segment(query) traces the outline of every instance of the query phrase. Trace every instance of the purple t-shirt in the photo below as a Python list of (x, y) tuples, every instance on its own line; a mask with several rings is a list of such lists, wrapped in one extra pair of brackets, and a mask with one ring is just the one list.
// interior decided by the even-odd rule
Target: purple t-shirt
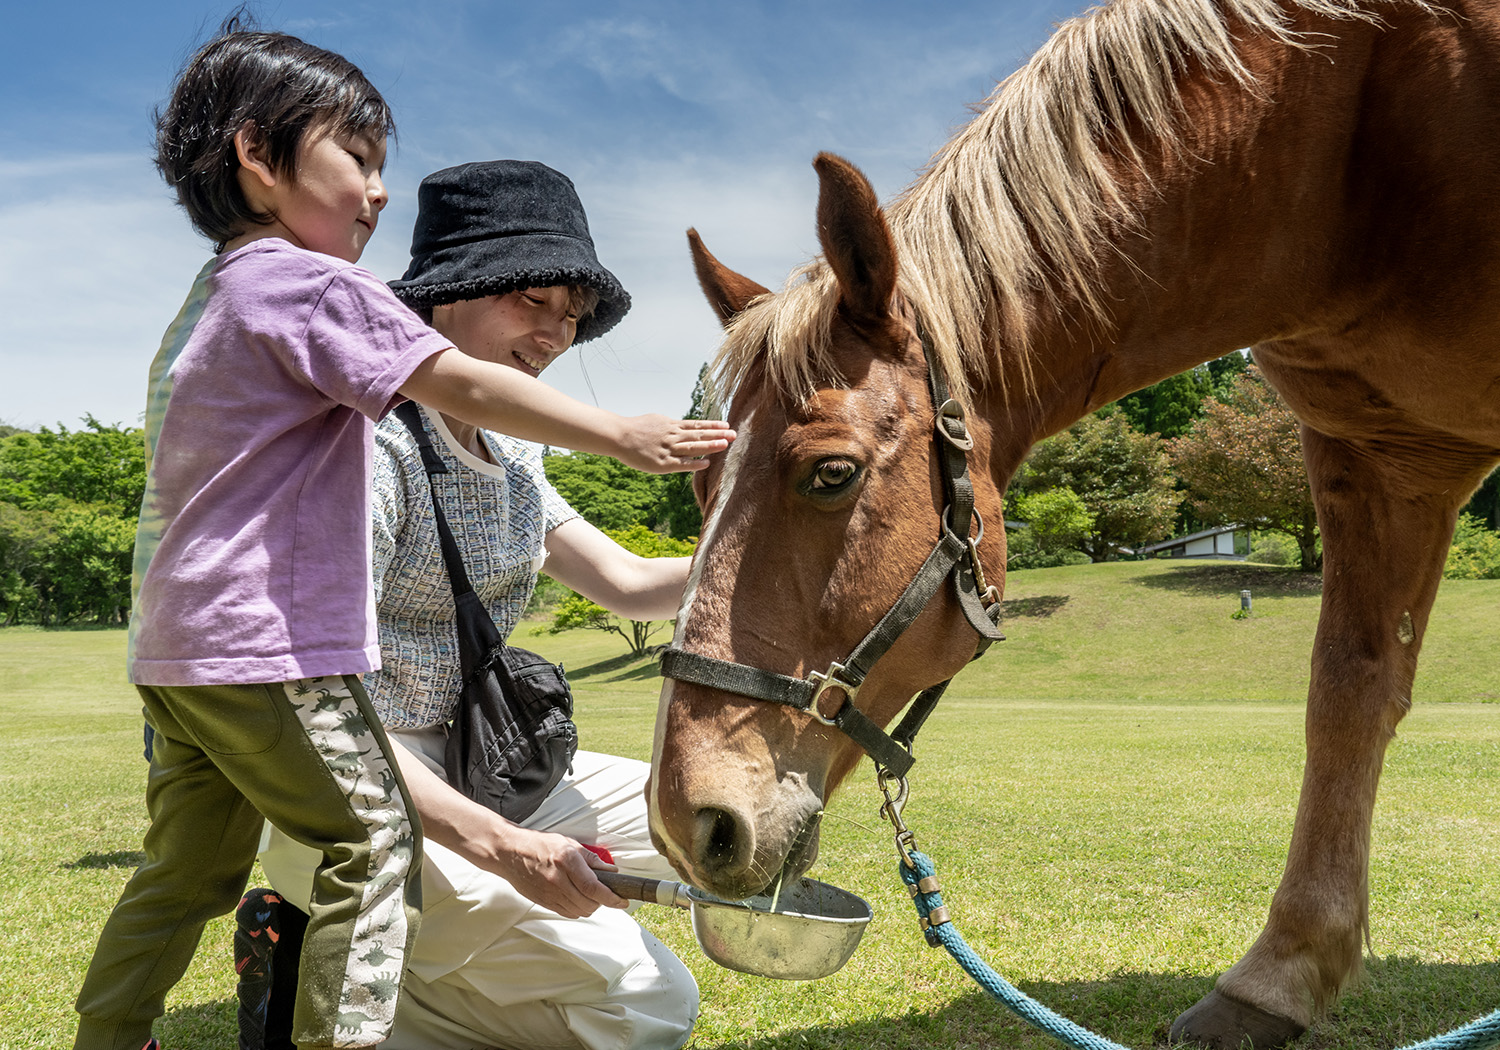
[(369, 488), (373, 423), (401, 399), (398, 391), (421, 361), (452, 345), (413, 315), (374, 275), (346, 262), (267, 237), (211, 260), (201, 272), (152, 365), (145, 426), (149, 473), (136, 541), (128, 674), (139, 685), (185, 685), (274, 682), (327, 675), (358, 674), (380, 667), (372, 591)]

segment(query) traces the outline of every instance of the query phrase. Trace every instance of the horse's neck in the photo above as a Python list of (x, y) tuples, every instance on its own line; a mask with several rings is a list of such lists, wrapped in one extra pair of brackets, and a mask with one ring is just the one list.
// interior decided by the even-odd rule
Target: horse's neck
[(1114, 161), (1124, 197), (1134, 206), (1133, 223), (1107, 222), (1093, 291), (1107, 312), (1097, 317), (1075, 296), (1051, 290), (1032, 299), (1027, 336), (1031, 383), (1024, 388), (1009, 380), (991, 408), (1018, 432), (1005, 439), (1021, 451), (996, 449), (1003, 460), (1024, 454), (1024, 448), (1113, 400), (1218, 356), (1319, 323), (1330, 299), (1334, 250), (1348, 218), (1340, 199), (1349, 161), (1349, 135), (1329, 131), (1355, 119), (1374, 28), (1343, 22), (1337, 57), (1251, 41), (1243, 55), (1264, 89), (1254, 92), (1226, 78), (1188, 78), (1183, 85), (1182, 140), (1175, 148), (1144, 149), (1142, 168), (1123, 158)]

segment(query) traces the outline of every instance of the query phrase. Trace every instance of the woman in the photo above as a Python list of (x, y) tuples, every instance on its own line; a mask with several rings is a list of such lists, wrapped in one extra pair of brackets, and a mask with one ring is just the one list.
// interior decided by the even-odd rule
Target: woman
[[(377, 429), (374, 480), (375, 583), (383, 668), (367, 676), (366, 689), (392, 740), (424, 831), (423, 922), (402, 984), (389, 1048), (550, 1047), (677, 1047), (687, 1040), (697, 1013), (698, 992), (691, 974), (668, 949), (624, 914), (625, 904), (593, 876), (602, 860), (584, 845), (602, 847), (624, 872), (670, 878), (670, 869), (649, 843), (643, 793), (647, 764), (580, 750), (567, 777), (523, 826), (512, 824), (451, 788), (443, 778), (443, 749), (460, 686), (453, 599), (434, 527), (431, 495), (414, 439), (398, 419), (388, 417)], [(538, 162), (499, 161), (464, 165), (431, 175), (421, 184), (411, 266), (392, 290), (465, 353), (537, 375), (572, 345), (601, 335), (623, 317), (631, 302), (617, 279), (597, 261), (582, 206), (568, 178)], [(688, 558), (644, 559), (624, 550), (575, 513), (545, 479), (536, 449), (424, 409), (425, 423), (450, 472), (440, 483), (439, 497), (475, 587), (504, 635), (515, 627), (541, 570), (620, 615), (641, 620), (674, 617), (686, 581)], [(317, 856), (273, 829), (260, 859), (278, 895), (305, 909)]]

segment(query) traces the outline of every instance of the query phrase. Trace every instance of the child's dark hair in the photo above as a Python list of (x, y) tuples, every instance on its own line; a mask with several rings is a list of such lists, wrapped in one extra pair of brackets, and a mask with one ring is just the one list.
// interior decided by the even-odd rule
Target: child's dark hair
[(247, 123), (264, 148), (271, 168), (294, 179), (297, 150), (309, 129), (326, 128), (337, 134), (360, 134), (383, 138), (394, 134), (394, 121), (388, 104), (357, 67), (341, 56), (285, 34), (244, 28), (239, 15), (226, 20), (218, 35), (195, 54), (180, 75), (165, 109), (156, 112), (156, 165), (186, 211), (194, 227), (215, 243), (217, 249), (252, 226), (270, 222), (275, 217), (253, 210), (240, 189), (234, 136)]

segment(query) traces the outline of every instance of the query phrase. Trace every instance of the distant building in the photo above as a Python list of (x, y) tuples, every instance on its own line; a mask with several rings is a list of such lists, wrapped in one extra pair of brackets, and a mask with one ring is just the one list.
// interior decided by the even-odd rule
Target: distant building
[(1135, 554), (1147, 557), (1174, 557), (1217, 558), (1229, 560), (1244, 560), (1248, 555), (1250, 547), (1250, 530), (1246, 525), (1232, 524), (1214, 528), (1136, 548)]

